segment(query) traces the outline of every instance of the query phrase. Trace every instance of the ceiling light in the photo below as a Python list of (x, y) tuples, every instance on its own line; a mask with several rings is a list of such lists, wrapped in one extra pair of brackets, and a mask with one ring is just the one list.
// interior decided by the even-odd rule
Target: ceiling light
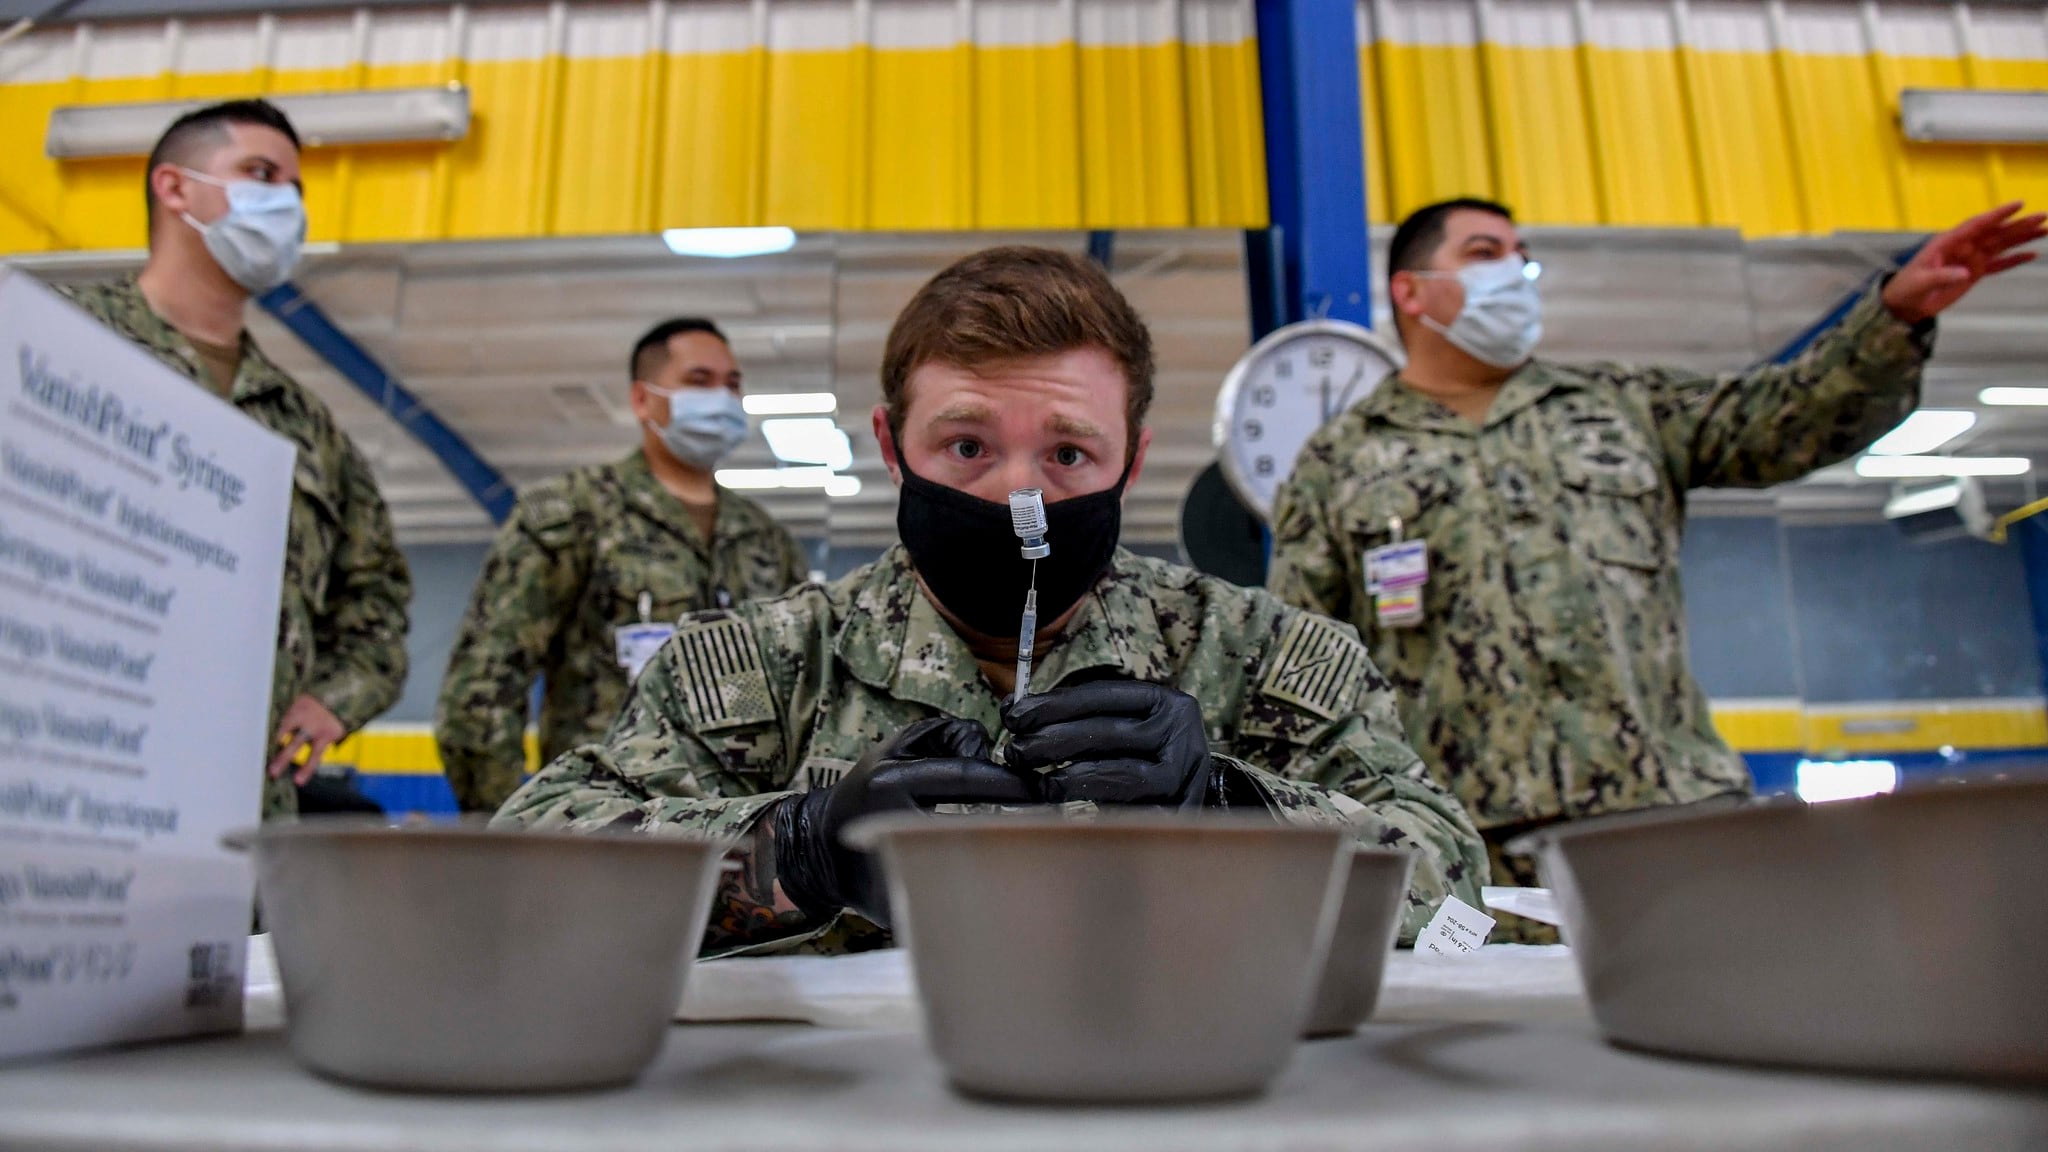
[[(469, 91), (461, 85), (282, 95), (267, 97), (288, 117), (306, 147), (380, 143), (454, 141), (466, 136), (471, 120)], [(55, 160), (148, 155), (164, 131), (180, 116), (214, 101), (196, 100), (61, 106), (51, 111), (45, 144), (46, 154)]]
[(1883, 514), (1889, 519), (1897, 519), (1958, 506), (1963, 500), (1963, 483), (1960, 479), (1906, 492), (1890, 499), (1883, 508)]
[(1898, 786), (1899, 774), (1896, 762), (1886, 760), (1811, 761), (1803, 759), (1796, 765), (1796, 790), (1801, 799), (1813, 803), (1851, 799), (1891, 792)]
[(817, 417), (768, 419), (760, 426), (772, 453), (781, 461), (797, 464), (821, 465), (834, 470), (848, 469), (852, 463), (850, 439), (830, 417)]
[(716, 483), (726, 488), (739, 490), (800, 489), (826, 489), (836, 474), (830, 467), (803, 467), (754, 469), (718, 469), (715, 474)]
[(832, 393), (812, 393), (750, 394), (743, 397), (743, 406), (746, 414), (762, 416), (782, 416), (832, 413), (837, 411), (836, 396)]
[(681, 256), (732, 258), (774, 254), (788, 251), (796, 245), (796, 233), (788, 227), (760, 227), (756, 228), (683, 228), (665, 230), (662, 234), (663, 241), (672, 252)]
[(1900, 125), (1906, 139), (1923, 142), (2000, 143), (2048, 143), (2048, 91), (1941, 89), (1907, 88), (1900, 93)]
[(1959, 436), (1974, 426), (1977, 418), (1974, 412), (1963, 410), (1922, 409), (1912, 413), (1896, 427), (1866, 449), (1871, 455), (1882, 456), (1910, 455), (1931, 452)]
[(1858, 475), (1867, 478), (1907, 478), (1985, 476), (2017, 476), (2029, 473), (2032, 461), (2024, 457), (1869, 456), (1865, 455), (1856, 461), (1855, 470)]
[(2038, 387), (2019, 387), (2001, 386), (1984, 388), (1979, 394), (1980, 402), (1987, 405), (2004, 406), (2048, 406), (2048, 388)]
[(825, 492), (829, 497), (842, 498), (858, 495), (862, 489), (862, 482), (858, 477), (847, 475), (835, 475), (825, 484)]

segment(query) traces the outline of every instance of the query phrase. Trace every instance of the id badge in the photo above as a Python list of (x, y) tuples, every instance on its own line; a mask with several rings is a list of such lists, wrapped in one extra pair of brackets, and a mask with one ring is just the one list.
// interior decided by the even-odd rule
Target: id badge
[(636, 680), (641, 671), (654, 657), (675, 631), (675, 625), (658, 623), (641, 623), (618, 626), (615, 630), (615, 651), (618, 664), (628, 672), (629, 681)]
[(1375, 615), (1379, 625), (1386, 628), (1403, 628), (1412, 627), (1420, 623), (1423, 617), (1423, 588), (1419, 584), (1405, 589), (1385, 590), (1374, 593)]
[(1364, 555), (1367, 592), (1376, 594), (1386, 591), (1398, 591), (1418, 588), (1429, 579), (1428, 549), (1425, 540), (1417, 539), (1397, 542), (1369, 549)]

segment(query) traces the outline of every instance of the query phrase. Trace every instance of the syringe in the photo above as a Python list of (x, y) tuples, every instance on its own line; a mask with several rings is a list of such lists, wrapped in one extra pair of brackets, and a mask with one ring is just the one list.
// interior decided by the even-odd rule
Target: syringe
[(1047, 524), (1042, 491), (1035, 488), (1014, 490), (1009, 496), (1014, 531), (1021, 541), (1020, 552), (1023, 558), (1032, 562), (1031, 574), (1020, 622), (1014, 698), (1019, 700), (1029, 692), (1036, 628), (1037, 602), (1035, 583), (1037, 561), (1050, 554), (1045, 539)]

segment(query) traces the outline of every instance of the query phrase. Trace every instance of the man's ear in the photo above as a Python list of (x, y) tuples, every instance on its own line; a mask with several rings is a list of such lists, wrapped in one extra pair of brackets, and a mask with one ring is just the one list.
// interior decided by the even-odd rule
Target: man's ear
[(1142, 427), (1138, 430), (1136, 448), (1132, 456), (1127, 472), (1123, 497), (1127, 499), (1131, 490), (1136, 484), (1145, 464), (1146, 453), (1152, 438), (1152, 428)]
[(889, 471), (893, 482), (900, 486), (902, 481), (899, 451), (889, 426), (887, 405), (877, 404), (871, 414), (872, 429), (882, 460)]

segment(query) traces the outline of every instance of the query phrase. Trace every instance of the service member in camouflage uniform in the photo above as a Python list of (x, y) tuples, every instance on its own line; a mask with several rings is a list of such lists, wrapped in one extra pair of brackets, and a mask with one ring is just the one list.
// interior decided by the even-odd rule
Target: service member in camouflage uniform
[[(1116, 547), (1122, 492), (1142, 466), (1153, 368), (1146, 327), (1097, 267), (1042, 249), (997, 249), (963, 260), (923, 287), (890, 335), (874, 432), (902, 489), (897, 523), (904, 543), (835, 584), (689, 619), (648, 669), (606, 740), (556, 759), (502, 808), (498, 822), (539, 826), (688, 828), (745, 839), (748, 867), (725, 888), (706, 947), (867, 945), (888, 911), (871, 863), (835, 840), (842, 823), (866, 812), (954, 803), (1090, 802), (1267, 810), (1290, 819), (1347, 821), (1362, 841), (1419, 850), (1405, 933), (1410, 938), (1447, 891), (1473, 902), (1485, 856), (1467, 818), (1403, 742), (1391, 695), (1350, 628), (1175, 565), (1141, 558)], [(1044, 489), (1052, 553), (1037, 568), (1041, 623), (1032, 695), (1013, 702), (1016, 621), (1028, 575), (1003, 497), (1024, 486)]]
[[(392, 705), (405, 679), (410, 575), (368, 464), (323, 403), (267, 358), (243, 326), (248, 297), (284, 283), (297, 260), (306, 228), (299, 193), (299, 140), (282, 114), (264, 101), (237, 101), (197, 110), (174, 122), (157, 144), (148, 163), (149, 258), (135, 278), (62, 289), (74, 302), (297, 448), (270, 716), (279, 747), (264, 779), (263, 813), (266, 820), (297, 813), (296, 784), (308, 783), (329, 747)], [(295, 773), (291, 764), (302, 749), (308, 754)]]
[[(1696, 487), (1760, 487), (1789, 481), (1860, 451), (1914, 408), (1936, 316), (1978, 280), (2028, 258), (2010, 250), (2041, 235), (2042, 216), (2015, 219), (2017, 204), (1979, 217), (1935, 239), (1794, 363), (1721, 376), (1611, 365), (1569, 366), (1528, 359), (1540, 331), (1534, 281), (1523, 276), (1523, 244), (1505, 208), (1463, 200), (1421, 210), (1402, 225), (1390, 249), (1390, 294), (1410, 363), (1401, 375), (1312, 435), (1279, 497), (1269, 589), (1283, 600), (1355, 625), (1398, 690), (1404, 723), (1428, 761), (1464, 802), (1493, 847), (1495, 883), (1534, 883), (1528, 861), (1501, 859), (1499, 844), (1532, 825), (1749, 789), (1745, 766), (1714, 731), (1706, 699), (1688, 671), (1678, 561), (1686, 491)], [(1366, 589), (1365, 555), (1395, 541), (1397, 533), (1428, 548), (1420, 621), (1402, 622), (1399, 592), (1377, 597)]]
[(654, 641), (681, 615), (785, 591), (805, 578), (807, 568), (795, 539), (756, 504), (716, 486), (711, 466), (745, 434), (740, 371), (721, 332), (707, 320), (684, 318), (659, 324), (636, 343), (629, 359), (632, 410), (642, 423), (643, 447), (619, 462), (580, 469), (525, 492), (485, 561), (441, 688), (435, 728), (443, 769), (463, 810), (493, 812), (518, 787), (525, 770), (523, 735), (534, 676), (545, 680), (538, 735), (543, 762), (603, 735), (627, 696), (631, 674), (653, 645), (619, 651), (618, 629), (652, 624)]

